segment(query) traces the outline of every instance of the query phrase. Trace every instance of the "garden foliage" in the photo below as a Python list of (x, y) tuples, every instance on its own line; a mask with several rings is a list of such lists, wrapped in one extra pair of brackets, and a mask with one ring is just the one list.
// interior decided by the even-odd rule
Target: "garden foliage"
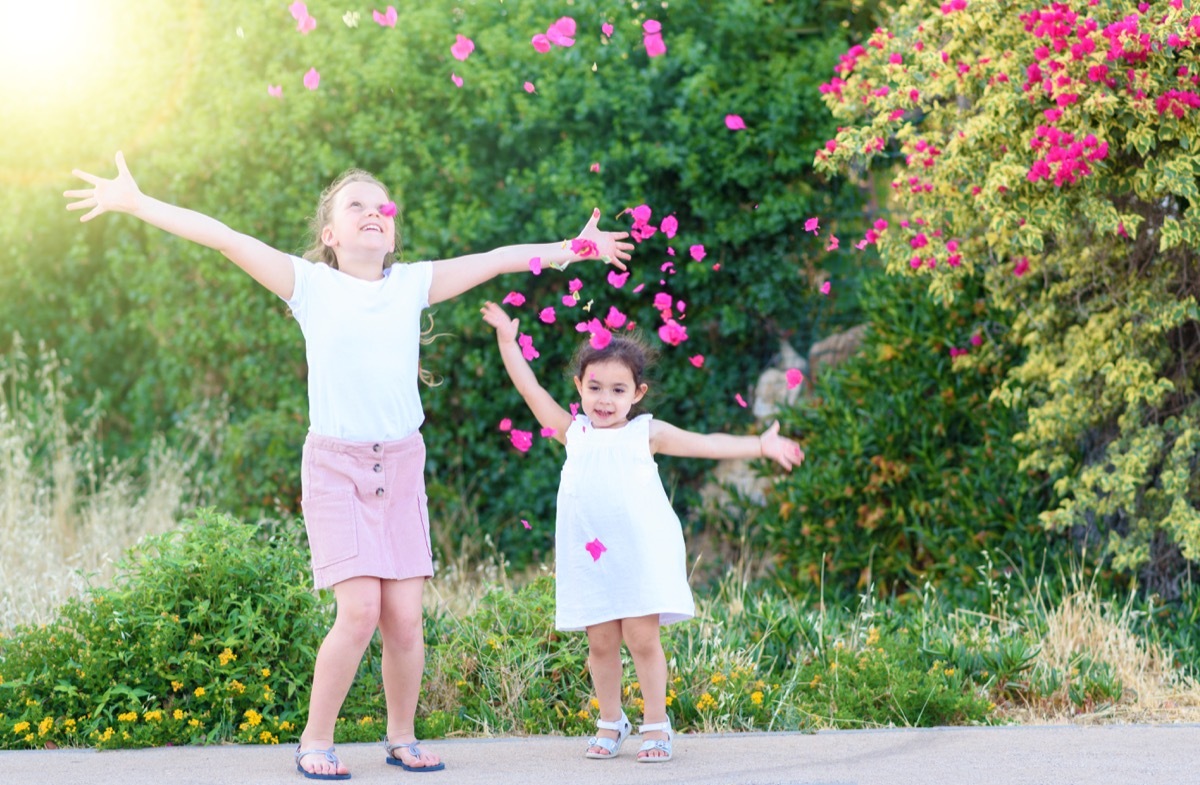
[(987, 330), (982, 348), (955, 361), (964, 369), (994, 367), (1009, 345), (1023, 348), (994, 397), (1028, 415), (1015, 441), (1022, 451), (1021, 469), (1047, 473), (1055, 496), (1040, 518), (1048, 528), (1068, 529), (1106, 552), (1117, 569), (1141, 575), (1149, 588), (1171, 597), (1181, 590), (1181, 560), (1200, 556), (1200, 405), (1196, 394), (1200, 354), (1198, 165), (1200, 90), (1200, 17), (1182, 0), (1147, 2), (954, 2), (905, 2), (869, 39), (846, 52), (821, 92), (843, 127), (818, 154), (818, 165), (827, 172), (843, 171), (882, 155), (896, 155), (895, 198), (906, 214), (866, 233), (862, 242), (876, 245), (891, 271), (921, 277), (935, 297), (951, 299), (964, 279), (983, 280), (989, 305), (1007, 312), (1003, 329)]

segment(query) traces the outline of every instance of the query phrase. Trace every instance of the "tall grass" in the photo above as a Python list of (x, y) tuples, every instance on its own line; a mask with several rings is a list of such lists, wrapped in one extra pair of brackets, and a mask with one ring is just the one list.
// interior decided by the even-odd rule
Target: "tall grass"
[(0, 634), (21, 623), (44, 624), (63, 601), (80, 593), (89, 582), (107, 582), (112, 576), (114, 561), (143, 536), (168, 530), (192, 499), (194, 462), (178, 449), (168, 449), (160, 439), (141, 465), (104, 458), (97, 436), (102, 414), (95, 404), (77, 416), (67, 416), (72, 377), (53, 352), (40, 347), (31, 355), (18, 338), (12, 351), (0, 358), (0, 532)]

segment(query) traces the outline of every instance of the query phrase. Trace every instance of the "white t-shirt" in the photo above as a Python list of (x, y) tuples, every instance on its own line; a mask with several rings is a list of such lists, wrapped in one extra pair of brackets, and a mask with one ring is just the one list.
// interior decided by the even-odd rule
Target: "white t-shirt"
[(395, 264), (384, 270), (383, 280), (366, 282), (327, 266), (292, 256), (296, 286), (288, 304), (302, 330), (307, 348), (310, 433), (353, 441), (387, 441), (401, 439), (417, 431), (424, 419), (418, 388), (419, 340), (422, 310), (428, 307), (433, 265), (429, 262)]

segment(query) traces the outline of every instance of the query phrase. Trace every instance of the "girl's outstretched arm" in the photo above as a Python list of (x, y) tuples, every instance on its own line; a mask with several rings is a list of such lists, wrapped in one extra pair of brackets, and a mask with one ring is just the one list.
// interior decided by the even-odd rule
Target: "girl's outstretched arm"
[(531, 258), (538, 257), (545, 266), (561, 265), (580, 260), (600, 258), (624, 270), (623, 262), (629, 260), (633, 245), (624, 241), (628, 236), (628, 232), (606, 232), (598, 229), (600, 211), (597, 207), (576, 240), (586, 241), (595, 247), (594, 253), (588, 249), (583, 256), (572, 249), (572, 242), (513, 245), (501, 247), (487, 252), (438, 261), (433, 264), (433, 276), (429, 298), (431, 305), (450, 299), (501, 274), (528, 271)]
[(774, 461), (788, 471), (804, 461), (804, 452), (795, 441), (779, 435), (779, 425), (778, 420), (759, 436), (747, 435), (743, 436), (720, 433), (704, 434), (681, 429), (656, 419), (651, 421), (650, 444), (652, 453), (685, 457), (715, 459), (743, 459), (766, 458)]
[(122, 153), (116, 155), (117, 178), (107, 179), (76, 169), (72, 174), (91, 184), (91, 188), (64, 191), (64, 197), (78, 200), (67, 204), (67, 210), (89, 210), (80, 218), (83, 223), (107, 212), (127, 213), (169, 233), (219, 251), (276, 295), (288, 300), (294, 291), (294, 272), (291, 261), (287, 255), (250, 236), (237, 232), (215, 219), (195, 211), (169, 204), (145, 195), (139, 189), (127, 166)]
[(541, 386), (518, 345), (518, 334), (519, 320), (510, 318), (498, 304), (488, 302), (481, 310), (485, 321), (495, 328), (501, 356), (507, 371), (513, 383), (542, 427), (553, 429), (555, 439), (565, 444), (567, 430), (573, 417)]

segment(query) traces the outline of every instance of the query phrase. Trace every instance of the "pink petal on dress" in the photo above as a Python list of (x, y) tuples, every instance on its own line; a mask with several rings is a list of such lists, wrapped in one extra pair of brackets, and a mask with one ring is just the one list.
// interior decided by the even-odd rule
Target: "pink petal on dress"
[(608, 550), (604, 544), (597, 538), (592, 541), (585, 544), (585, 548), (592, 557), (594, 561), (598, 561), (602, 554)]

